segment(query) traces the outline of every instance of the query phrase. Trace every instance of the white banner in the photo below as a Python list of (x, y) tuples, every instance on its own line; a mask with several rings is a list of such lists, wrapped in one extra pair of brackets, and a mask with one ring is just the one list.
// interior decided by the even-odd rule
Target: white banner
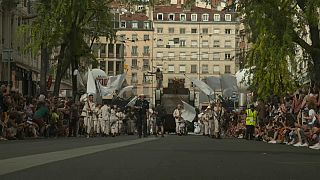
[(112, 95), (116, 90), (120, 90), (123, 83), (125, 79), (125, 74), (121, 74), (121, 75), (114, 76), (110, 76), (108, 80), (107, 86), (102, 86), (99, 82), (98, 85), (99, 83), (99, 88), (101, 92), (101, 95), (104, 96)]
[(96, 94), (96, 89), (97, 91), (95, 81), (93, 77), (92, 73), (90, 69), (88, 69), (88, 73), (87, 84), (87, 94)]

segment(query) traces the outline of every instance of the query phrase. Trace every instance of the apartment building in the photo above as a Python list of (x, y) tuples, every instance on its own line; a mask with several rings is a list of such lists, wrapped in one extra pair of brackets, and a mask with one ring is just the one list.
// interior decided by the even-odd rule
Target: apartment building
[(135, 86), (131, 95), (144, 94), (149, 98), (152, 98), (152, 86), (153, 76), (147, 72), (152, 70), (152, 49), (153, 29), (152, 22), (145, 14), (139, 13), (136, 14), (119, 12), (115, 14), (115, 29), (118, 29), (116, 34), (117, 38), (115, 42), (111, 42), (104, 37), (101, 37), (98, 42), (94, 45), (95, 55), (99, 63), (99, 68), (106, 72), (107, 76), (113, 76), (126, 72), (126, 84)]
[(7, 84), (8, 82), (13, 85), (14, 88), (18, 90), (25, 95), (30, 95), (34, 94), (37, 88), (37, 81), (39, 80), (40, 60), (38, 55), (34, 55), (30, 52), (23, 52), (24, 48), (28, 43), (28, 34), (26, 34), (21, 38), (17, 39), (17, 31), (19, 26), (31, 23), (34, 12), (34, 7), (33, 9), (34, 1), (32, 0), (0, 0), (0, 40), (1, 38), (0, 49), (1, 53), (0, 54), (0, 76), (1, 84)]
[(183, 9), (180, 3), (167, 6), (156, 6), (153, 15), (154, 27), (155, 31), (154, 38), (154, 66), (162, 69), (164, 76), (163, 84), (165, 88), (171, 85), (175, 79), (180, 79), (185, 82), (184, 84), (186, 88), (191, 87), (191, 78), (204, 79), (209, 76), (215, 75), (218, 76), (225, 73), (234, 74), (238, 69), (236, 65), (238, 63), (239, 43), (239, 30), (240, 22), (236, 19), (236, 12), (219, 11), (211, 9), (196, 7), (189, 9)]

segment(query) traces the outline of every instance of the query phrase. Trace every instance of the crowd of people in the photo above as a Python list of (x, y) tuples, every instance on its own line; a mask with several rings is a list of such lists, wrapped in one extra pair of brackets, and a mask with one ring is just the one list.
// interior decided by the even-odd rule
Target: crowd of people
[[(94, 97), (90, 95), (77, 102), (72, 101), (72, 99), (40, 95), (36, 97), (24, 97), (17, 92), (2, 85), (0, 93), (0, 111), (1, 115), (0, 124), (0, 140), (45, 137), (74, 137), (83, 136), (87, 137), (106, 136), (117, 136), (126, 134), (131, 135), (135, 134), (139, 137), (145, 137), (151, 134), (164, 136), (165, 132), (164, 128), (165, 120), (167, 113), (162, 105), (156, 105), (156, 107), (149, 107), (149, 102), (144, 99), (144, 95), (140, 95), (133, 106), (119, 107), (115, 105), (109, 105), (105, 102), (101, 103), (94, 102)], [(301, 147), (309, 147), (313, 149), (320, 149), (320, 113), (319, 109), (320, 105), (320, 100), (319, 93), (314, 88), (308, 92), (301, 90), (290, 96), (289, 95), (284, 98), (274, 98), (267, 101), (260, 100), (241, 111), (233, 111), (227, 108), (221, 103), (217, 102), (200, 111), (193, 122), (195, 134), (202, 134), (214, 138), (221, 138), (221, 135), (232, 137), (248, 139), (273, 143), (281, 143)], [(179, 104), (172, 114), (176, 124), (176, 134), (180, 135), (184, 135), (188, 133), (186, 121), (182, 117), (182, 106)]]
[(250, 105), (250, 107), (240, 112), (234, 113), (230, 117), (226, 124), (227, 124), (226, 134), (232, 137), (250, 139), (274, 144), (278, 143), (290, 145), (297, 147), (308, 147), (312, 149), (320, 149), (320, 113), (319, 109), (320, 105), (320, 101), (319, 92), (314, 88), (307, 90), (302, 89), (291, 95), (289, 95), (284, 98), (275, 98), (268, 100), (270, 101), (259, 100), (255, 103)]
[(136, 134), (140, 137), (152, 134), (164, 136), (164, 119), (165, 111), (163, 107), (159, 105), (154, 108), (149, 108), (149, 104), (141, 94), (134, 106), (123, 107), (107, 104), (107, 102), (101, 103), (94, 102), (92, 94), (78, 102), (74, 102), (71, 98), (60, 98), (52, 96), (48, 96), (40, 95), (36, 97), (24, 97), (16, 91), (9, 90), (5, 85), (2, 85), (0, 95), (0, 112), (1, 116), (0, 123), (0, 140), (10, 140), (30, 138), (53, 137), (77, 137), (81, 136), (88, 137), (106, 136), (132, 135)]

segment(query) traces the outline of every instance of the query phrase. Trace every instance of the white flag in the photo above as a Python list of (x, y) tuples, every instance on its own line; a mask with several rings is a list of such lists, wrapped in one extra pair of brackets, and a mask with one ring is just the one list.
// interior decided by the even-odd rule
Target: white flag
[(194, 85), (195, 85), (208, 96), (210, 96), (214, 95), (214, 92), (212, 88), (207, 85), (207, 84), (202, 81), (195, 79), (192, 80), (192, 81)]
[(135, 103), (138, 98), (136, 95), (135, 97), (130, 100), (130, 102), (125, 106), (134, 106)]
[(122, 97), (124, 93), (128, 91), (133, 91), (131, 90), (135, 87), (131, 85), (132, 86), (127, 86), (120, 90), (119, 94), (117, 95), (120, 97)]
[(183, 119), (188, 121), (191, 122), (193, 121), (196, 115), (196, 112), (194, 107), (183, 101), (182, 101), (184, 109), (183, 110), (181, 116)]
[(88, 73), (87, 84), (87, 94), (96, 94), (96, 89), (97, 91), (95, 81), (93, 77), (92, 73), (90, 69), (88, 69)]

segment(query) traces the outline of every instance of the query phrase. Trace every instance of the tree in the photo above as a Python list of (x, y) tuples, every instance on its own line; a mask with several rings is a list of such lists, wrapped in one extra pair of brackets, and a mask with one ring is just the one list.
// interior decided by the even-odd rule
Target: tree
[[(27, 27), (31, 30), (33, 37), (30, 46), (35, 52), (39, 51), (40, 47), (46, 47), (50, 53), (53, 49), (60, 49), (57, 62), (54, 89), (54, 94), (57, 95), (59, 94), (61, 80), (70, 67), (73, 73), (74, 70), (79, 68), (80, 61), (80, 57), (93, 57), (91, 49), (94, 42), (99, 40), (99, 37), (103, 36), (107, 39), (113, 39), (115, 35), (113, 20), (113, 13), (111, 12), (110, 5), (111, 1), (103, 0), (58, 0), (38, 0), (37, 16), (32, 26)], [(77, 93), (76, 78), (72, 77), (72, 87), (74, 95)]]
[[(239, 5), (246, 26), (251, 35), (250, 40), (253, 45), (247, 56), (248, 66), (255, 66), (252, 84), (259, 96), (279, 95), (283, 95), (288, 91), (292, 90), (295, 86), (293, 74), (297, 64), (296, 55), (297, 46), (303, 49), (302, 50), (310, 55), (310, 64), (309, 68), (310, 78), (313, 84), (320, 85), (320, 55), (319, 18), (319, 14), (320, 0), (240, 0)], [(291, 72), (287, 69), (291, 66)], [(310, 42), (306, 41), (310, 37)]]

